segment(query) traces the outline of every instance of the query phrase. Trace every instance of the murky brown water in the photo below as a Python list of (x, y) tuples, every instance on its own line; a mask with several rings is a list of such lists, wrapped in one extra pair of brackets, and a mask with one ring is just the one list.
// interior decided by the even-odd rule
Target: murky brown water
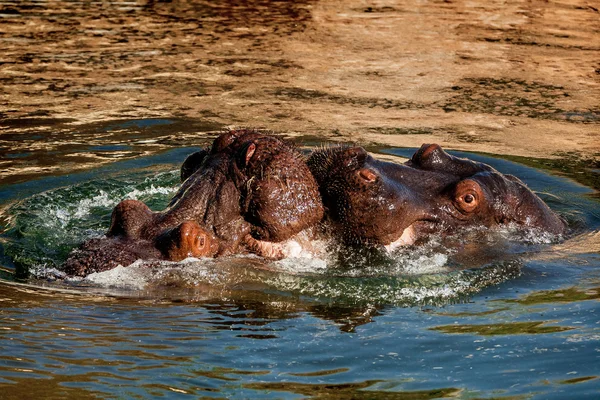
[[(90, 2), (0, 1), (0, 182), (22, 181), (25, 175), (61, 173), (149, 153), (183, 143), (176, 128), (154, 133), (151, 146), (143, 138), (98, 131), (95, 123), (110, 120), (164, 118), (216, 128), (229, 125), (261, 127), (295, 135), (306, 135), (371, 144), (415, 147), (424, 142), (437, 142), (450, 148), (543, 158), (560, 157), (567, 153), (589, 162), (600, 160), (600, 14), (597, 4), (589, 0), (485, 2), (441, 1), (250, 1), (132, 1)], [(132, 147), (112, 154), (78, 154), (77, 144), (99, 141), (104, 145), (124, 145)]]

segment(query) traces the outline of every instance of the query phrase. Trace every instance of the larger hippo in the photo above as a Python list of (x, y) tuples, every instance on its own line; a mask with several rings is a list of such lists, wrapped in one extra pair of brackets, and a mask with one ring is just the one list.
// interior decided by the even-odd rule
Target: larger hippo
[(391, 249), (399, 245), (412, 244), (434, 232), (450, 232), (462, 227), (476, 226), (493, 227), (506, 224), (539, 229), (555, 234), (565, 233), (566, 225), (548, 206), (516, 177), (502, 174), (488, 165), (450, 155), (437, 144), (424, 144), (404, 165), (377, 160), (360, 147), (339, 146), (315, 151), (307, 162), (318, 183), (327, 214), (334, 227), (334, 231), (348, 243), (383, 245)]
[(142, 202), (135, 200), (124, 200), (113, 209), (110, 227), (105, 238), (89, 240), (65, 262), (65, 273), (81, 276), (110, 269), (119, 264), (127, 265), (139, 258), (178, 261), (190, 256), (218, 256), (248, 251), (269, 257), (279, 257), (275, 244), (287, 240), (301, 231), (314, 225), (323, 218), (323, 208), (316, 183), (299, 151), (279, 138), (250, 130), (238, 130), (225, 133), (216, 139), (209, 150), (204, 150), (189, 156), (182, 168), (183, 184), (164, 211), (153, 212)]

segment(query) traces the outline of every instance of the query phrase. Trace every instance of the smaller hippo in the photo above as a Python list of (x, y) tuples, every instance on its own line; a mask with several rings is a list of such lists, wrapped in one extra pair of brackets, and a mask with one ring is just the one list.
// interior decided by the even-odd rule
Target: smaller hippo
[[(88, 240), (71, 254), (62, 268), (67, 274), (77, 276), (84, 276), (94, 272), (100, 272), (115, 268), (120, 265), (126, 266), (140, 259), (147, 260), (160, 260), (179, 261), (191, 256), (198, 257), (208, 257), (214, 255), (218, 251), (217, 243), (213, 235), (203, 229), (194, 221), (186, 221), (172, 229), (165, 230), (153, 241), (141, 239), (135, 239), (116, 235)], [(128, 202), (136, 202), (133, 200), (126, 200), (118, 205), (124, 207)]]
[(120, 264), (127, 265), (138, 259), (179, 261), (189, 256), (220, 256), (250, 251), (266, 257), (280, 257), (276, 244), (286, 240), (319, 222), (323, 217), (323, 209), (317, 185), (306, 164), (303, 156), (296, 148), (276, 137), (251, 130), (235, 130), (224, 133), (215, 140), (209, 150), (202, 150), (188, 157), (181, 168), (182, 185), (165, 210), (153, 213), (143, 202), (136, 200), (124, 200), (113, 209), (110, 227), (105, 238), (91, 240), (83, 244), (65, 263), (65, 273), (81, 276), (110, 269)]
[[(276, 137), (251, 130), (240, 130), (227, 132), (215, 140), (210, 150), (202, 150), (189, 156), (182, 165), (181, 172), (182, 186), (165, 211), (156, 222), (159, 226), (166, 222), (170, 225), (173, 218), (177, 220), (185, 215), (194, 215), (201, 225), (212, 227), (217, 238), (223, 238), (221, 254), (237, 252), (235, 243), (241, 243), (252, 249), (267, 248), (273, 243), (285, 241), (301, 231), (318, 223), (323, 218), (323, 209), (317, 185), (307, 166), (303, 155), (293, 146)], [(201, 216), (194, 210), (202, 210)]]
[(510, 224), (528, 228), (536, 228), (555, 234), (563, 234), (566, 229), (566, 223), (516, 177), (502, 174), (489, 165), (449, 155), (438, 144), (424, 144), (405, 164), (399, 164), (377, 160), (361, 147), (340, 146), (315, 151), (306, 162), (318, 182), (326, 213), (336, 232), (346, 243), (383, 245), (390, 249), (400, 245), (407, 245), (436, 232), (454, 232), (461, 228), (475, 226), (493, 227)]

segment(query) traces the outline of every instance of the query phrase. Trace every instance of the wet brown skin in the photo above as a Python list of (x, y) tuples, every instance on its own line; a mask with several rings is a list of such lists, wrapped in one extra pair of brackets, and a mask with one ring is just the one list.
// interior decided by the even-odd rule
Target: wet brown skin
[(316, 183), (299, 151), (279, 138), (250, 130), (238, 130), (225, 133), (216, 139), (209, 150), (203, 150), (188, 157), (181, 168), (182, 185), (165, 210), (153, 213), (142, 201), (124, 200), (113, 209), (110, 228), (105, 238), (88, 241), (66, 261), (65, 270), (68, 274), (81, 276), (110, 269), (120, 264), (127, 265), (138, 259), (179, 261), (189, 256), (210, 257), (250, 251), (267, 257), (278, 257), (269, 245), (286, 240), (303, 230), (314, 225), (323, 218), (323, 208)]
[(221, 243), (219, 254), (226, 253), (233, 242), (251, 240), (282, 242), (320, 221), (323, 216), (323, 209), (316, 182), (312, 176), (301, 153), (291, 145), (274, 136), (250, 130), (240, 130), (226, 133), (217, 138), (209, 151), (201, 151), (190, 156), (183, 164), (181, 175), (184, 182), (165, 211), (157, 216), (151, 229), (155, 229), (190, 216), (203, 226), (212, 227), (217, 238), (224, 238), (226, 243)]
[(566, 229), (566, 223), (516, 177), (502, 174), (486, 164), (456, 157), (446, 153), (438, 144), (424, 144), (404, 165), (377, 160), (360, 147), (337, 147), (315, 151), (307, 162), (318, 183), (327, 214), (336, 232), (348, 243), (357, 244), (390, 245), (410, 244), (434, 232), (455, 232), (461, 228), (474, 226), (495, 227), (511, 223), (526, 228), (535, 228), (555, 234), (563, 234)]
[[(126, 266), (140, 259), (147, 260), (164, 260), (179, 261), (191, 256), (200, 257), (215, 253), (217, 244), (214, 237), (210, 233), (203, 229), (195, 221), (187, 221), (174, 228), (165, 230), (154, 240), (149, 240), (122, 236), (118, 235), (104, 238), (91, 239), (85, 242), (81, 247), (74, 251), (64, 265), (64, 270), (68, 275), (84, 276), (94, 272), (100, 272), (112, 269), (119, 265)], [(137, 200), (127, 200), (131, 206), (137, 207)]]

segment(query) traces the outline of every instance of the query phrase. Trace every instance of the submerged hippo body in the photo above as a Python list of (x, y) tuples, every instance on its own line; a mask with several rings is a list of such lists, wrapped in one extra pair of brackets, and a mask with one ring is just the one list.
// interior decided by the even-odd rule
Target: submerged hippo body
[(323, 208), (316, 183), (299, 151), (279, 138), (248, 130), (226, 132), (216, 139), (209, 150), (203, 150), (188, 157), (181, 168), (182, 185), (163, 212), (153, 212), (142, 202), (135, 200), (124, 200), (113, 209), (110, 228), (105, 238), (88, 241), (66, 261), (65, 270), (68, 274), (81, 276), (113, 268), (118, 264), (127, 265), (139, 258), (178, 261), (190, 256), (217, 256), (249, 251), (266, 256), (274, 256), (271, 244), (286, 240), (319, 222), (323, 216)]
[(324, 205), (336, 232), (348, 243), (382, 245), (393, 248), (399, 245), (411, 244), (433, 232), (451, 232), (462, 227), (478, 226), (491, 227), (509, 224), (530, 228), (535, 228), (555, 234), (563, 234), (567, 225), (543, 201), (532, 192), (516, 177), (499, 173), (489, 165), (453, 156), (447, 153), (437, 144), (423, 145), (404, 165), (377, 160), (360, 147), (336, 147), (315, 151), (307, 162), (319, 185)]

